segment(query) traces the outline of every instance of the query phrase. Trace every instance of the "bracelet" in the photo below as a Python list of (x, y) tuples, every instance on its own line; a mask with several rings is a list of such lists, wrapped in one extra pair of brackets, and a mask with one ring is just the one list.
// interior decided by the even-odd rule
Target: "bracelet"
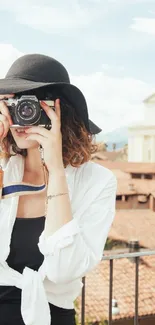
[(68, 194), (68, 192), (64, 193), (60, 193), (55, 195), (48, 195), (47, 198), (47, 202), (50, 198), (51, 199), (54, 197)]
[(47, 213), (48, 200), (53, 198), (54, 197), (64, 195), (69, 193), (67, 192), (65, 193), (61, 193), (54, 195), (49, 195), (46, 197), (45, 206), (45, 217)]

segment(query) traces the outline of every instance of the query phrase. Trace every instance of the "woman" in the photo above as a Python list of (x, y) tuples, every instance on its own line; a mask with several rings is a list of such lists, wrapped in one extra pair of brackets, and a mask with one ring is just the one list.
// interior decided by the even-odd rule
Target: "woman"
[[(2, 155), (7, 149), (7, 158), (2, 160), (3, 166), (1, 173), (3, 177), (0, 205), (0, 248), (4, 247), (0, 251), (0, 325), (51, 325), (75, 325), (75, 318), (74, 301), (81, 293), (82, 283), (81, 279), (100, 262), (107, 236), (115, 214), (116, 179), (111, 171), (91, 161), (91, 153), (96, 150), (92, 135), (100, 131), (88, 118), (87, 106), (83, 95), (77, 87), (71, 85), (67, 71), (59, 62), (47, 56), (36, 54), (31, 54), (22, 57), (14, 62), (4, 79), (0, 80), (0, 92), (1, 96), (0, 109), (0, 137), (3, 150)], [(7, 97), (17, 99), (24, 95), (35, 95), (40, 101), (41, 108), (51, 123), (51, 127), (43, 127), (38, 124), (21, 128), (22, 123), (15, 127), (18, 108), (6, 101)], [(31, 114), (31, 108), (24, 102), (25, 106), (22, 113), (26, 121), (27, 112)], [(45, 102), (49, 98), (55, 101), (55, 109), (51, 109)], [(14, 108), (12, 114), (10, 107)]]

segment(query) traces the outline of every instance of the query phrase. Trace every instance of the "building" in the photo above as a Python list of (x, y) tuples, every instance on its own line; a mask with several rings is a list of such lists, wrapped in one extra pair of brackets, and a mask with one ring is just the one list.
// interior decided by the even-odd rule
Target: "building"
[(104, 166), (105, 167), (112, 170), (113, 171), (121, 171), (128, 174), (132, 178), (151, 179), (155, 179), (155, 164), (153, 163), (142, 163), (123, 161), (115, 161), (108, 159), (103, 160), (101, 154), (99, 159), (98, 157), (93, 158), (93, 160), (94, 162)]
[(131, 162), (155, 162), (155, 94), (154, 94), (145, 99), (144, 102), (144, 110), (143, 121), (142, 121), (137, 124), (133, 125), (128, 128), (128, 161)]
[[(92, 160), (113, 171), (117, 178), (118, 182), (116, 201), (116, 214), (108, 236), (107, 247), (109, 255), (130, 252), (132, 245), (135, 245), (135, 251), (139, 253), (155, 249), (155, 150), (155, 94), (144, 100), (144, 118), (143, 122), (129, 127), (128, 150), (108, 152), (95, 153)], [(112, 323), (116, 325), (131, 325), (135, 324), (133, 319), (135, 312), (135, 289), (136, 285), (135, 276), (135, 259), (130, 257), (126, 258), (113, 260), (113, 292)], [(110, 284), (109, 271), (109, 261), (102, 261), (98, 267), (86, 276), (86, 291), (85, 306), (86, 324), (92, 324), (97, 325), (101, 324), (108, 325), (109, 299), (109, 288)], [(138, 295), (139, 305), (138, 314), (139, 318), (138, 325), (155, 325), (155, 311), (154, 307), (155, 303), (155, 256), (140, 257), (139, 270), (139, 288)], [(79, 298), (77, 306), (78, 319), (80, 320), (80, 314), (81, 298)]]

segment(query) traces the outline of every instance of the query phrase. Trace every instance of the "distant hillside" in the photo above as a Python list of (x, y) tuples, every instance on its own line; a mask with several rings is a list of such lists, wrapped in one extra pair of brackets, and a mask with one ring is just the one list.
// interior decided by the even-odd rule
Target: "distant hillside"
[(112, 144), (115, 143), (116, 143), (116, 149), (120, 149), (120, 148), (124, 147), (124, 145), (128, 143), (128, 129), (125, 127), (123, 127), (110, 132), (106, 134), (105, 135), (102, 131), (99, 135), (96, 136), (97, 141), (102, 141), (106, 142), (108, 146), (107, 150), (111, 151), (112, 149)]

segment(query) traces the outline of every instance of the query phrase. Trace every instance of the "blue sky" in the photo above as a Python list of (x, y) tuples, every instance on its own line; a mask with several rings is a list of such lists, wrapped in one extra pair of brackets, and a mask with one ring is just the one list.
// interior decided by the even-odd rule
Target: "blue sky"
[(45, 0), (44, 5), (42, 0), (23, 0), (21, 5), (19, 0), (17, 1), (0, 0), (0, 23), (4, 30), (0, 34), (0, 78), (4, 76), (11, 63), (18, 57), (27, 53), (40, 53), (49, 55), (61, 61), (69, 71), (72, 83), (76, 84), (83, 92), (88, 102), (89, 112), (90, 117), (106, 132), (122, 126), (130, 124), (131, 122), (142, 118), (142, 102), (144, 98), (152, 94), (155, 88), (154, 57), (155, 58), (155, 0), (78, 0)]

